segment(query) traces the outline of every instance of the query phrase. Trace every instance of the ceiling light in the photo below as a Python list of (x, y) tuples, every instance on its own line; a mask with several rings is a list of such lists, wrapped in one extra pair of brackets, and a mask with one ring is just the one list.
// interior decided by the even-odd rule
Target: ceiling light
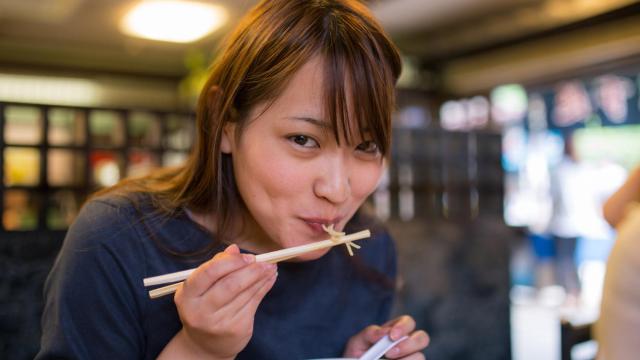
[(227, 17), (225, 9), (216, 5), (187, 1), (156, 0), (141, 2), (130, 10), (123, 19), (121, 25), (122, 32), (134, 36), (154, 40), (183, 43), (193, 42), (207, 35), (223, 25)]

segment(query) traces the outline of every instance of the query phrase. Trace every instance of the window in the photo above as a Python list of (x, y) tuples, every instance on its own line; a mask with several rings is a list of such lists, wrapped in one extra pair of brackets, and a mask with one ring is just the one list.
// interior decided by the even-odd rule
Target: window
[(74, 219), (87, 195), (98, 189), (115, 184), (125, 176), (142, 176), (161, 166), (172, 166), (182, 164), (186, 158), (194, 137), (194, 118), (190, 115), (161, 112), (138, 111), (51, 106), (31, 104), (9, 104), (0, 102), (0, 145), (1, 167), (0, 197), (2, 222), (0, 231), (65, 230)]

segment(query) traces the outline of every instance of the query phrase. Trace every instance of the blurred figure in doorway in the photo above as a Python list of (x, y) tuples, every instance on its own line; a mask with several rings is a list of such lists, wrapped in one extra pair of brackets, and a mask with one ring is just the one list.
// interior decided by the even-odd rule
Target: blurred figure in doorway
[[(581, 242), (583, 250), (590, 240), (612, 241), (612, 228), (604, 219), (602, 208), (603, 204), (607, 199), (619, 186), (623, 182), (626, 172), (618, 165), (607, 161), (589, 162), (579, 159), (574, 142), (574, 136), (570, 135), (565, 138), (563, 155), (562, 159), (551, 171), (550, 188), (553, 206), (551, 218), (547, 230), (553, 240), (555, 255), (555, 270), (556, 282), (564, 288), (566, 292), (565, 305), (571, 307), (578, 305), (581, 298), (581, 283), (578, 273), (578, 266), (576, 252), (577, 244)], [(605, 259), (607, 254), (600, 254), (600, 258)]]
[(563, 158), (551, 171), (550, 187), (553, 204), (552, 214), (548, 227), (548, 232), (553, 239), (555, 254), (555, 274), (557, 283), (566, 290), (568, 303), (577, 303), (580, 291), (580, 284), (574, 258), (577, 240), (582, 235), (581, 226), (584, 222), (584, 212), (587, 206), (584, 202), (588, 196), (584, 196), (590, 192), (585, 182), (586, 170), (576, 157), (572, 137), (565, 138)]

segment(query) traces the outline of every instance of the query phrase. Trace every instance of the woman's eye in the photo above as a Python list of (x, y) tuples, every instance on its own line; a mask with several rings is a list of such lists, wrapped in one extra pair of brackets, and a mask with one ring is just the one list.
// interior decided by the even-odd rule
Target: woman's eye
[(375, 154), (379, 152), (378, 144), (373, 141), (365, 141), (357, 146), (357, 150), (364, 152), (368, 154)]
[(302, 147), (308, 148), (312, 148), (319, 147), (317, 142), (315, 140), (308, 136), (302, 135), (295, 135), (289, 137), (289, 140)]

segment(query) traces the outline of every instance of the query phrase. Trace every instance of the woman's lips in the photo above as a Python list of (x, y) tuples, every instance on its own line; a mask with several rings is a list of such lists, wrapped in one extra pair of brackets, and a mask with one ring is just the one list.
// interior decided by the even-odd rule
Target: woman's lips
[(321, 234), (325, 233), (324, 229), (322, 228), (322, 224), (313, 222), (307, 222), (305, 221), (308, 226), (313, 232), (317, 234)]

